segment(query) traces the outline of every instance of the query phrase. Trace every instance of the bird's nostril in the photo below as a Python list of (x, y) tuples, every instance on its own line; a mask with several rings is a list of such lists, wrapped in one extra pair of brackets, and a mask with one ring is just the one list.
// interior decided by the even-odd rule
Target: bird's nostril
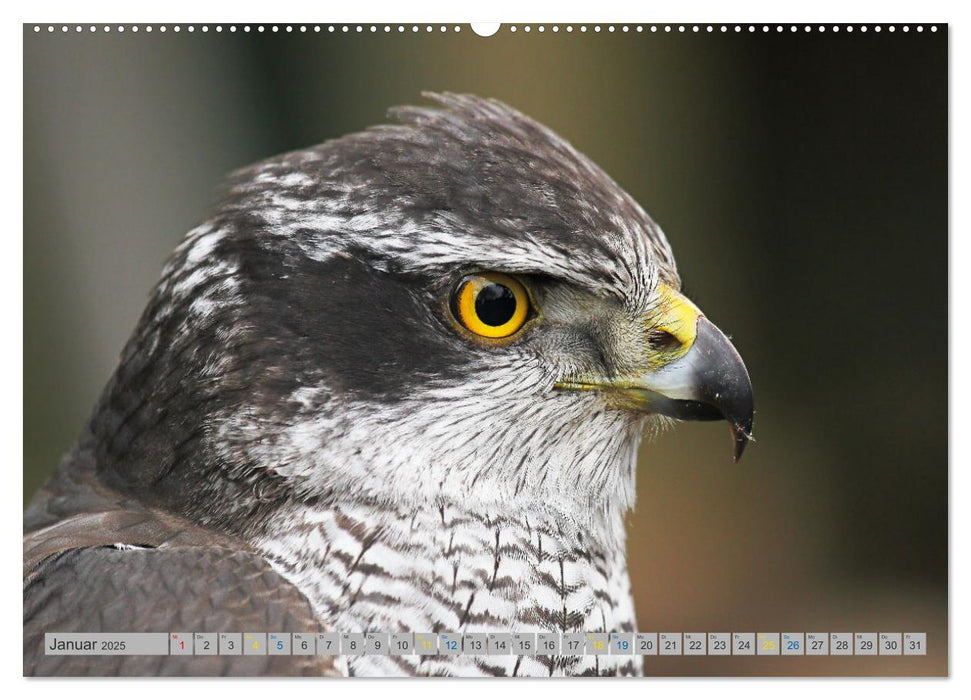
[(652, 329), (648, 335), (648, 341), (653, 348), (660, 352), (673, 352), (679, 350), (682, 346), (681, 341), (673, 334), (665, 330), (657, 329)]

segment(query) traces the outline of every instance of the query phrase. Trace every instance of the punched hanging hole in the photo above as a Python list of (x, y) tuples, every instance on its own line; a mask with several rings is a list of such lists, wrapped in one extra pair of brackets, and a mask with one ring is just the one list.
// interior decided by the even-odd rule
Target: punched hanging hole
[(500, 27), (500, 23), (471, 23), (472, 31), (479, 36), (484, 37), (488, 37), (497, 33)]

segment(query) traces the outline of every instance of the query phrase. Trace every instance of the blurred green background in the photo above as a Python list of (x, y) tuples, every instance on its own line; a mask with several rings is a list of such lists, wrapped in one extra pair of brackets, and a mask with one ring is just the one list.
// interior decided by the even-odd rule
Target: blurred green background
[(421, 90), (449, 90), (499, 98), (553, 128), (590, 156), (641, 202), (668, 233), (689, 295), (734, 339), (750, 370), (756, 394), (756, 439), (739, 466), (731, 465), (729, 432), (723, 424), (684, 424), (642, 449), (637, 510), (630, 516), (630, 565), (641, 631), (927, 631), (929, 656), (904, 658), (657, 658), (646, 662), (649, 674), (943, 674), (947, 673), (948, 425), (948, 150), (947, 30), (916, 32), (690, 32), (509, 32), (483, 39), (470, 31), (363, 33), (216, 32), (75, 34), (24, 31), (24, 498), (29, 500), (79, 433), (169, 253), (188, 229), (203, 218), (222, 175), (238, 166), (382, 122), (390, 105), (421, 102)]

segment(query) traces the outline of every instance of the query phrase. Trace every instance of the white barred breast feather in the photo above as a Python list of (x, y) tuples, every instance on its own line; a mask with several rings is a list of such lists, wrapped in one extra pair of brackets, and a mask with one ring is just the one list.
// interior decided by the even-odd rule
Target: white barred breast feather
[[(276, 520), (269, 534), (256, 544), (273, 566), (308, 597), (321, 620), (337, 632), (630, 632), (636, 628), (625, 559), (622, 526), (600, 528), (615, 534), (612, 542), (591, 540), (590, 531), (565, 515), (541, 512), (474, 512), (444, 505), (408, 511), (372, 504), (356, 504), (321, 511), (304, 507)], [(346, 658), (351, 675), (379, 676), (414, 675), (486, 676), (642, 675), (639, 659), (604, 656), (459, 656), (359, 656)]]

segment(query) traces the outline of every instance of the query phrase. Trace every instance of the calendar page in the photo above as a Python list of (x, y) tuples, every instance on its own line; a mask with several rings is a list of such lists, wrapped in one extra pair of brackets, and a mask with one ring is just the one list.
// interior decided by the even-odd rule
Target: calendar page
[(948, 676), (948, 24), (645, 23), (28, 23), (23, 26), (23, 675), (30, 676), (574, 677), (579, 676)]

